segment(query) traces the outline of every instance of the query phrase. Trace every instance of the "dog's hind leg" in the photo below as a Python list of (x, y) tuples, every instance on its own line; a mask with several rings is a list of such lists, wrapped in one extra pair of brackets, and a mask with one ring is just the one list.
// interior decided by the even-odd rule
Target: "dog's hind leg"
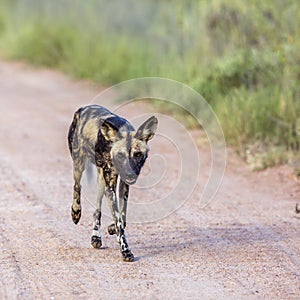
[(79, 156), (73, 161), (73, 173), (74, 179), (75, 185), (74, 183), (73, 199), (73, 203), (71, 209), (71, 214), (73, 222), (76, 224), (79, 222), (81, 215), (81, 187), (80, 183), (83, 171), (84, 171), (85, 167), (85, 157)]
[(93, 215), (93, 230), (91, 240), (91, 245), (95, 248), (100, 248), (102, 245), (101, 234), (100, 230), (101, 224), (101, 210), (102, 200), (105, 189), (105, 182), (103, 178), (102, 171), (100, 168), (98, 175), (98, 193), (96, 205), (96, 209)]

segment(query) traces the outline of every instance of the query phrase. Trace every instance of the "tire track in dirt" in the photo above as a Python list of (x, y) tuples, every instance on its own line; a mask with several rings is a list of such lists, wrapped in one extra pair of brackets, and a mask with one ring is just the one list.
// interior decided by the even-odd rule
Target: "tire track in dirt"
[(0, 219), (0, 226), (1, 230), (0, 239), (1, 253), (0, 257), (1, 261), (0, 266), (1, 268), (0, 273), (1, 277), (0, 288), (0, 299), (13, 299), (17, 296), (21, 296), (28, 297), (32, 296), (25, 291), (30, 290), (27, 283), (25, 283), (23, 279), (23, 275), (18, 265), (18, 261), (16, 257), (13, 249), (10, 245), (9, 240), (5, 238), (2, 230), (4, 223), (2, 219)]
[[(26, 192), (24, 189), (24, 184), (15, 175), (8, 164), (3, 162), (3, 156), (0, 154), (0, 165), (1, 171), (0, 175), (1, 189), (2, 193), (1, 196), (1, 205), (0, 207), (1, 215), (5, 214), (5, 218), (1, 216), (0, 223), (1, 253), (2, 258), (1, 261), (1, 272), (3, 272), (1, 279), (9, 287), (3, 289), (4, 293), (3, 299), (13, 299), (16, 297), (23, 297), (28, 298), (33, 297), (32, 290), (35, 290), (34, 281), (31, 282), (27, 280), (27, 277), (24, 273), (20, 262), (21, 260), (18, 248), (19, 241), (26, 242), (21, 235), (24, 222), (23, 217), (23, 197)], [(10, 207), (11, 196), (14, 196), (14, 201), (18, 201), (18, 206)], [(27, 194), (26, 199), (25, 207), (28, 207), (30, 200), (30, 196)], [(20, 225), (21, 229), (12, 225), (17, 222)], [(5, 261), (9, 262), (4, 264)]]

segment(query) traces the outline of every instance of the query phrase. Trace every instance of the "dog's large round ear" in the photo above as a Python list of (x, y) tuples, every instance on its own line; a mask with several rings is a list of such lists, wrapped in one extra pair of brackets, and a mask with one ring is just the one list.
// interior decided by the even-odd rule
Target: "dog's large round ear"
[(158, 124), (158, 119), (154, 116), (152, 116), (143, 123), (138, 129), (135, 135), (135, 138), (143, 141), (147, 142), (151, 139), (152, 139), (156, 131)]
[(108, 122), (106, 122), (104, 121), (101, 126), (100, 129), (101, 134), (102, 134), (106, 141), (112, 142), (116, 141), (117, 137), (117, 132), (118, 130)]

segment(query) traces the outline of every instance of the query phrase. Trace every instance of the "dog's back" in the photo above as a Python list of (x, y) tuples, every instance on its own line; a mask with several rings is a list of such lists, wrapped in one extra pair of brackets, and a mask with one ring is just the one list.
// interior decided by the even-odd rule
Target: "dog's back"
[(122, 131), (124, 130), (129, 131), (133, 131), (134, 129), (130, 123), (126, 120), (114, 114), (107, 109), (99, 105), (91, 105), (80, 108), (75, 112), (74, 117), (69, 129), (68, 140), (69, 149), (72, 156), (80, 151), (81, 155), (86, 154), (93, 162), (95, 153), (95, 146), (97, 142), (99, 130), (104, 121), (109, 123), (111, 125), (116, 129)]

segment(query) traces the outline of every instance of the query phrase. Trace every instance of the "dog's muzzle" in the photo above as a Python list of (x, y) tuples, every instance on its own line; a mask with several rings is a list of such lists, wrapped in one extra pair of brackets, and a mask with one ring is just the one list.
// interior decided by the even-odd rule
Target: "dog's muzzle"
[(125, 175), (125, 182), (130, 185), (134, 184), (137, 180), (138, 176), (134, 174), (135, 175)]

